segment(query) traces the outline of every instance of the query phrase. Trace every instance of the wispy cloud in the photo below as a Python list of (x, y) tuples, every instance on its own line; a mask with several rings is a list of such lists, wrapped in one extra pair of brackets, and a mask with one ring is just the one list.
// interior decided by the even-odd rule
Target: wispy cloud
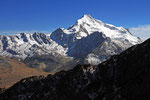
[(139, 25), (141, 26), (129, 28), (130, 32), (135, 36), (139, 37), (144, 40), (148, 39), (149, 37), (150, 39), (150, 25)]
[(36, 32), (45, 33), (52, 33), (50, 31), (38, 30), (11, 30), (13, 31), (10, 30), (8, 31), (0, 31), (0, 35), (8, 35), (12, 34), (25, 33), (32, 33)]

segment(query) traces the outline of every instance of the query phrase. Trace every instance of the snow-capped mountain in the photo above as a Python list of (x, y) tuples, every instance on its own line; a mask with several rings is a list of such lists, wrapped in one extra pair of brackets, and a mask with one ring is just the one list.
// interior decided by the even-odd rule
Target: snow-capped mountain
[[(122, 41), (127, 40), (131, 43), (134, 44), (135, 44), (139, 43), (139, 39), (131, 35), (131, 33), (126, 29), (122, 27), (117, 27), (113, 25), (104, 23), (101, 21), (97, 20), (93, 18), (89, 15), (84, 15), (81, 19), (77, 20), (77, 22), (72, 26), (67, 29), (61, 28), (57, 30), (54, 32), (52, 33), (54, 33), (54, 37), (58, 39), (59, 35), (60, 37), (61, 38), (57, 41), (61, 41), (60, 40), (65, 38), (67, 39), (71, 37), (73, 37), (73, 38), (78, 40), (88, 36), (95, 32), (102, 32), (105, 36), (110, 38), (113, 39)], [(62, 31), (63, 33), (58, 32), (58, 31)]]
[(14, 35), (6, 36), (0, 36), (0, 54), (3, 56), (11, 57), (15, 57), (23, 59), (23, 60), (29, 57), (32, 57), (36, 55), (47, 55), (51, 54), (53, 55), (58, 54), (63, 56), (64, 57), (69, 57), (73, 58), (82, 59), (82, 62), (86, 63), (97, 64), (107, 59), (112, 55), (117, 54), (131, 46), (142, 42), (141, 41), (140, 39), (133, 36), (132, 35), (128, 30), (122, 27), (117, 27), (113, 25), (104, 23), (91, 17), (90, 15), (84, 15), (83, 17), (76, 21), (76, 23), (72, 26), (67, 29), (61, 28), (57, 29), (53, 32), (50, 34), (38, 33), (30, 34), (22, 33)]
[(117, 54), (131, 46), (142, 42), (141, 41), (140, 39), (133, 36), (132, 35), (128, 30), (122, 27), (117, 27), (113, 25), (104, 23), (101, 21), (97, 20), (93, 18), (89, 15), (84, 15), (81, 19), (77, 20), (77, 22), (72, 26), (67, 29), (61, 28), (58, 29), (53, 32), (52, 33), (50, 37), (53, 40), (63, 47), (68, 49), (66, 53), (67, 53), (68, 56), (79, 58), (85, 58), (85, 59), (84, 63), (97, 64), (107, 59), (112, 55)]

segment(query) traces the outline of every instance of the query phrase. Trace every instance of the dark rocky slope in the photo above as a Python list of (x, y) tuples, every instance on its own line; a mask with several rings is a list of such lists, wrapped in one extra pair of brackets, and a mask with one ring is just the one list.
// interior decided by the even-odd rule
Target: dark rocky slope
[(110, 59), (102, 63), (97, 66), (85, 65), (77, 65), (74, 69), (67, 71), (61, 71), (52, 76), (53, 75), (49, 75), (46, 77), (40, 76), (42, 77), (32, 77), (24, 79), (17, 83), (13, 86), (0, 95), (0, 100), (27, 100), (31, 99), (32, 100), (149, 100), (150, 98), (150, 39), (139, 45), (136, 45), (130, 48), (123, 52), (119, 55), (112, 56)]

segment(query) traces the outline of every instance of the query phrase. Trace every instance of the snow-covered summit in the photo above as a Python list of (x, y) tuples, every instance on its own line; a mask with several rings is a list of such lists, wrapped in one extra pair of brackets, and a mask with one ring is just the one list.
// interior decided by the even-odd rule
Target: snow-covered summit
[(107, 37), (117, 40), (115, 39), (122, 41), (128, 40), (128, 41), (134, 45), (140, 42), (139, 39), (131, 35), (129, 31), (126, 29), (122, 27), (117, 27), (113, 25), (109, 24), (107, 24), (99, 20), (95, 19), (89, 15), (84, 15), (83, 17), (77, 20), (75, 24), (67, 29), (62, 28), (60, 29), (64, 32), (62, 33), (69, 35), (67, 34), (71, 34), (73, 35), (74, 33), (74, 38), (76, 39), (80, 39), (84, 37), (86, 37), (93, 33), (97, 31), (97, 32), (101, 32), (107, 36)]
[(107, 24), (99, 20), (95, 19), (89, 15), (85, 15), (76, 21), (76, 23), (67, 29), (61, 28), (58, 29), (53, 32), (52, 33), (50, 37), (53, 40), (68, 50), (66, 53), (67, 53), (67, 55), (75, 57), (86, 57), (87, 64), (88, 63), (97, 64), (101, 62), (102, 61), (106, 60), (109, 56), (119, 53), (124, 50), (131, 46), (142, 42), (141, 41), (139, 38), (132, 36), (132, 34), (126, 29), (122, 27), (117, 27), (113, 25), (109, 24)]

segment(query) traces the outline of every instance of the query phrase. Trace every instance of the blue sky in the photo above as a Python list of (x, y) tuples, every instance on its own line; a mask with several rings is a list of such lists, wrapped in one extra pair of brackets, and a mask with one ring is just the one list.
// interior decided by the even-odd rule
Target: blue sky
[(134, 34), (138, 36), (140, 34), (141, 37), (145, 37), (150, 36), (150, 31), (149, 31), (145, 33), (140, 33), (136, 34), (135, 32), (137, 32), (142, 26), (142, 30), (145, 26), (147, 30), (150, 30), (150, 0), (0, 0), (0, 34), (4, 34), (20, 32), (32, 32), (36, 31), (43, 32), (50, 32), (60, 27), (66, 28), (75, 23), (75, 21), (85, 14), (89, 14), (93, 17), (107, 23), (113, 24), (117, 26), (123, 26), (123, 27), (131, 29), (131, 31), (135, 33)]

